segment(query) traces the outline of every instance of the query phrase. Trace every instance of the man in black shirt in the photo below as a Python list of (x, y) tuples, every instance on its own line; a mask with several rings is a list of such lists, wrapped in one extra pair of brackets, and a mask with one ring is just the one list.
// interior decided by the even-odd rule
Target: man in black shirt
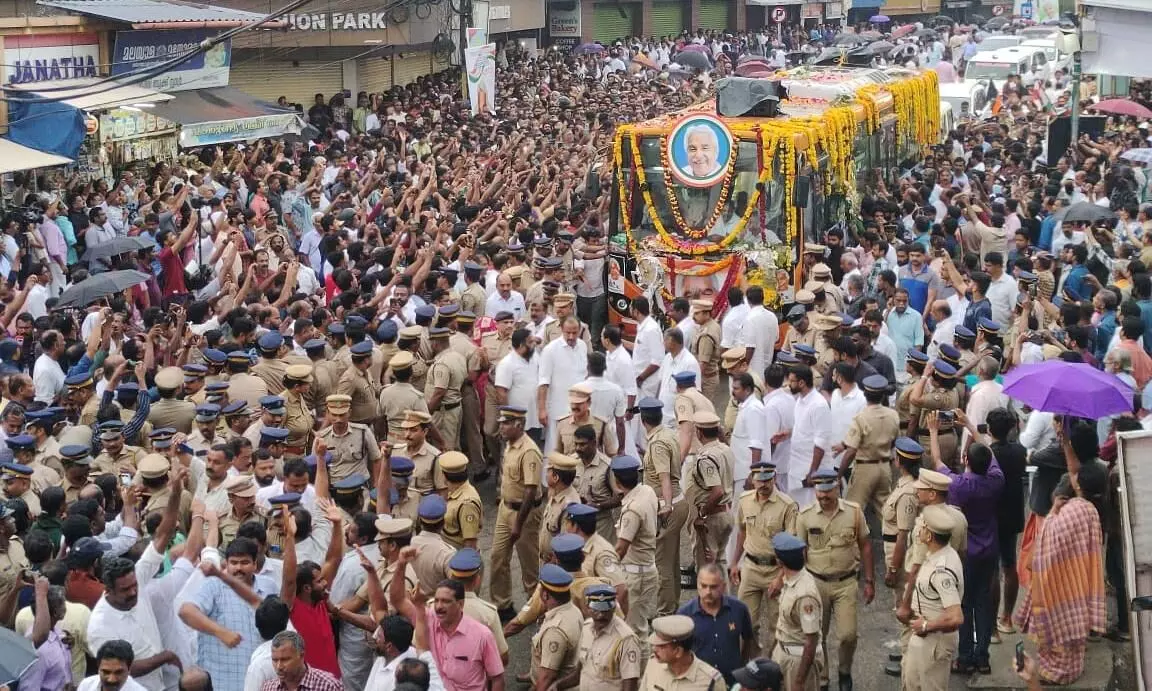
[[(842, 336), (831, 344), (836, 357), (835, 362), (842, 362), (846, 363), (854, 368), (854, 380), (858, 386), (862, 386), (863, 380), (869, 376), (879, 373), (874, 367), (860, 359), (858, 348), (852, 337)], [(830, 373), (824, 377), (821, 384), (821, 391), (831, 394), (837, 387)]]
[[(1017, 441), (1008, 439), (1011, 431), (1018, 428), (1018, 417), (1008, 408), (995, 408), (987, 414), (987, 432), (993, 439), (990, 447), (1004, 475), (1004, 486), (998, 508), (997, 520), (1001, 570), (1003, 582), (1003, 613), (998, 616), (997, 627), (999, 634), (1012, 632), (1011, 616), (1015, 608), (1019, 585), (1019, 579), (1016, 570), (1018, 538), (1024, 527), (1025, 509), (1025, 498), (1024, 493), (1027, 463), (1027, 449)], [(1000, 603), (1000, 589), (993, 588), (993, 604)], [(1062, 469), (1055, 477), (1058, 482)]]
[(874, 335), (872, 331), (867, 325), (862, 324), (852, 328), (852, 339), (858, 349), (860, 360), (869, 365), (877, 372), (887, 379), (890, 387), (894, 388), (896, 383), (894, 365), (888, 356), (875, 350), (873, 346)]

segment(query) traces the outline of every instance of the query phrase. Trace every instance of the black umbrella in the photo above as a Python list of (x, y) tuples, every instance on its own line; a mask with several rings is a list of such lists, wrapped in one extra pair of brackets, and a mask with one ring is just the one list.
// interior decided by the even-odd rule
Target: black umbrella
[(138, 236), (125, 236), (116, 238), (89, 248), (82, 257), (83, 261), (91, 261), (102, 259), (143, 249), (153, 248), (156, 246), (155, 242)]
[(72, 286), (63, 292), (56, 306), (58, 308), (73, 306), (86, 306), (100, 299), (147, 281), (151, 275), (135, 270), (121, 270), (97, 274)]
[(943, 15), (939, 15), (930, 19), (929, 23), (933, 25), (946, 24), (944, 23), (952, 25), (956, 23), (956, 20), (950, 17)]
[(1009, 19), (1002, 16), (998, 17), (994, 17), (985, 24), (984, 28), (990, 30), (998, 30), (1009, 24)]
[(912, 34), (914, 37), (921, 38), (937, 38), (938, 34), (935, 30), (928, 28), (924, 28), (916, 31)]
[(856, 45), (868, 43), (870, 39), (859, 34), (842, 34), (834, 40), (834, 45)]
[(712, 68), (711, 60), (707, 56), (702, 53), (694, 51), (681, 51), (672, 58), (672, 61), (680, 64), (685, 67), (692, 67), (704, 70), (708, 70)]
[(1077, 223), (1092, 223), (1099, 221), (1114, 219), (1115, 215), (1110, 209), (1088, 202), (1082, 202), (1071, 205), (1064, 216), (1063, 221)]
[(9, 684), (15, 682), (37, 659), (36, 649), (30, 640), (10, 629), (0, 627), (0, 684)]
[(973, 24), (981, 25), (988, 21), (988, 19), (982, 15), (977, 14), (973, 14), (968, 17), (968, 21)]

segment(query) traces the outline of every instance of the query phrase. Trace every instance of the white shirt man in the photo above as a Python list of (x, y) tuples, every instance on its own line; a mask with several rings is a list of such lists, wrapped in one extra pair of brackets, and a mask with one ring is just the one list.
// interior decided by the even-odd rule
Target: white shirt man
[(29, 291), (25, 299), (24, 307), (23, 311), (29, 313), (35, 320), (48, 314), (46, 305), (46, 301), (50, 296), (49, 287), (41, 282), (37, 282)]
[[(766, 393), (763, 399), (764, 429), (760, 434), (768, 444), (773, 436), (794, 427), (796, 400), (786, 385)], [(776, 481), (778, 489), (787, 493), (788, 467), (791, 451), (791, 438), (785, 438), (774, 446), (767, 449), (768, 453), (762, 456), (778, 467)]]
[(955, 337), (955, 329), (964, 313), (952, 312), (951, 316), (937, 323), (928, 347), (927, 353), (930, 360), (935, 360), (939, 353), (939, 349), (942, 344), (947, 344), (952, 345)]
[[(638, 388), (635, 382), (636, 375), (634, 369), (632, 355), (621, 345), (614, 346), (610, 344), (610, 348), (606, 353), (606, 366), (605, 379), (619, 386), (622, 390), (626, 398), (631, 397), (634, 405), (638, 395)], [(636, 440), (634, 426), (626, 423), (626, 435), (621, 448), (621, 455), (637, 455), (635, 446)]]
[[(859, 411), (864, 409), (867, 403), (862, 390), (853, 381), (851, 387), (846, 394), (839, 386), (832, 394), (830, 403), (829, 446), (842, 444), (853, 419)], [(838, 467), (839, 453), (834, 460)]]
[(722, 333), (720, 346), (724, 349), (730, 349), (740, 344), (741, 333), (744, 322), (747, 317), (749, 310), (747, 303), (743, 302), (740, 304), (729, 308), (721, 322), (721, 329)]
[(814, 490), (802, 484), (810, 473), (814, 450), (818, 447), (824, 449), (824, 457), (819, 468), (832, 467), (831, 446), (829, 441), (831, 412), (829, 404), (818, 390), (811, 389), (804, 395), (796, 398), (789, 460), (787, 465), (788, 485), (788, 493), (801, 506), (807, 506), (815, 500)]
[(968, 405), (965, 412), (971, 424), (977, 426), (986, 424), (988, 413), (997, 408), (1009, 406), (1009, 397), (1003, 393), (1003, 385), (993, 380), (982, 380), (973, 386), (969, 395)]
[(1000, 277), (991, 281), (986, 295), (991, 304), (992, 318), (1002, 325), (1010, 324), (1019, 291), (1017, 283), (1011, 274), (1005, 271), (1001, 273)]
[(417, 651), (411, 647), (390, 661), (385, 661), (384, 657), (377, 657), (372, 666), (365, 688), (374, 691), (394, 691), (396, 684), (396, 672), (403, 659), (416, 658), (422, 661), (429, 667), (429, 684), (428, 691), (445, 691), (445, 686), (440, 676), (434, 659), (430, 651)]
[(733, 481), (739, 497), (738, 489), (742, 488), (750, 473), (753, 449), (761, 449), (761, 459), (767, 458), (764, 452), (769, 438), (765, 436), (763, 422), (765, 414), (764, 406), (754, 391), (739, 405), (737, 415), (730, 438), (730, 444), (735, 460), (733, 471)]
[[(94, 657), (105, 642), (118, 639), (128, 641), (138, 660), (158, 655), (165, 649), (152, 607), (153, 598), (145, 596), (145, 592), (149, 587), (164, 588), (166, 579), (155, 579), (164, 558), (150, 542), (135, 566), (135, 573), (140, 594), (135, 607), (126, 611), (115, 609), (107, 602), (106, 595), (101, 597), (92, 612), (87, 633), (88, 653)], [(149, 691), (164, 691), (165, 684), (162, 666), (134, 680)], [(167, 600), (174, 601), (176, 593), (174, 588)]]
[(751, 307), (743, 326), (740, 345), (754, 349), (749, 365), (750, 371), (762, 377), (766, 368), (772, 364), (774, 348), (778, 338), (779, 330), (778, 320), (775, 314), (767, 309), (762, 305), (756, 305)]
[(623, 418), (626, 414), (627, 402), (627, 396), (620, 386), (602, 376), (590, 376), (582, 383), (592, 390), (590, 406), (590, 411), (592, 415), (600, 417), (613, 423), (619, 418)]
[(510, 311), (514, 316), (515, 321), (520, 322), (525, 318), (526, 312), (526, 306), (524, 298), (520, 293), (514, 290), (510, 290), (507, 298), (503, 297), (498, 291), (489, 296), (486, 302), (485, 312), (485, 316), (494, 318), (496, 314), (502, 311)]
[(690, 313), (676, 324), (676, 327), (682, 332), (684, 339), (684, 343), (687, 344), (691, 342), (696, 326), (690, 311)]
[(1024, 427), (1019, 436), (1019, 441), (1027, 450), (1030, 454), (1041, 449), (1045, 448), (1055, 441), (1054, 413), (1033, 410), (1029, 413)]
[[(100, 691), (104, 688), (99, 673), (82, 680), (78, 686), (76, 691)], [(121, 687), (119, 687), (119, 691), (148, 691), (147, 688), (138, 683), (134, 678), (128, 677)]]
[[(261, 488), (257, 490), (256, 499), (256, 504), (263, 509), (268, 510), (272, 507), (268, 501), (272, 498), (285, 493), (284, 485), (282, 480), (275, 480), (270, 485)], [(309, 484), (301, 496), (301, 505), (315, 515), (315, 505), (316, 499), (314, 486)]]
[[(639, 323), (632, 355), (634, 373), (632, 378), (637, 379), (650, 365), (660, 366), (665, 354), (663, 335), (660, 328), (651, 316), (647, 316)], [(660, 373), (656, 372), (643, 381), (638, 387), (638, 397), (655, 397), (659, 393), (661, 380)]]
[(535, 429), (540, 427), (536, 410), (537, 392), (539, 377), (539, 357), (532, 353), (531, 359), (526, 360), (518, 353), (514, 351), (509, 353), (497, 364), (493, 384), (507, 392), (507, 405), (525, 408), (527, 412), (525, 429)]
[(577, 337), (573, 345), (569, 345), (565, 336), (554, 340), (543, 348), (540, 358), (538, 386), (548, 386), (546, 403), (549, 422), (544, 451), (545, 455), (554, 449), (556, 441), (556, 420), (570, 413), (570, 405), (568, 395), (570, 387), (584, 380), (587, 375), (587, 346), (583, 340)]
[(687, 347), (681, 347), (680, 353), (674, 354), (667, 351), (661, 362), (659, 373), (652, 378), (658, 376), (660, 381), (659, 392), (659, 398), (663, 404), (663, 424), (671, 429), (676, 429), (675, 408), (675, 402), (677, 394), (677, 384), (674, 375), (684, 372), (690, 372), (694, 374), (698, 384), (702, 376), (699, 364), (695, 357), (688, 351)]
[(50, 406), (58, 394), (63, 390), (65, 383), (65, 374), (57, 361), (46, 354), (41, 354), (36, 360), (33, 371), (34, 399)]

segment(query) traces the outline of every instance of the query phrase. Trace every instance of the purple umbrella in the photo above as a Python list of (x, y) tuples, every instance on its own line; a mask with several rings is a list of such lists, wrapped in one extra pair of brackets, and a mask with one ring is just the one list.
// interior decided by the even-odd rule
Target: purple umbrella
[(869, 20), (870, 23), (878, 24), (879, 23), (886, 23), (890, 22), (890, 17), (883, 15), (873, 15)]
[(1054, 359), (1040, 363), (1021, 365), (1005, 375), (1003, 393), (1028, 405), (1035, 410), (1092, 419), (1132, 411), (1134, 390), (1113, 374), (1098, 370), (1087, 364)]
[(575, 47), (571, 52), (576, 55), (589, 54), (599, 54), (604, 52), (606, 48), (602, 45), (597, 43), (585, 43)]

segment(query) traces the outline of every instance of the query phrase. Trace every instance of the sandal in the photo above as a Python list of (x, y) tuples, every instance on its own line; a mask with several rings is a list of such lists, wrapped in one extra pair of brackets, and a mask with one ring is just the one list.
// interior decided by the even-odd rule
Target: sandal
[(954, 660), (951, 666), (951, 674), (970, 675), (974, 672), (975, 668), (973, 665), (961, 662), (960, 660)]
[(1010, 620), (999, 619), (997, 622), (996, 628), (999, 633), (1008, 635), (1015, 634), (1016, 630)]
[(976, 672), (981, 675), (991, 675), (992, 671), (989, 663), (984, 663), (976, 666)]

